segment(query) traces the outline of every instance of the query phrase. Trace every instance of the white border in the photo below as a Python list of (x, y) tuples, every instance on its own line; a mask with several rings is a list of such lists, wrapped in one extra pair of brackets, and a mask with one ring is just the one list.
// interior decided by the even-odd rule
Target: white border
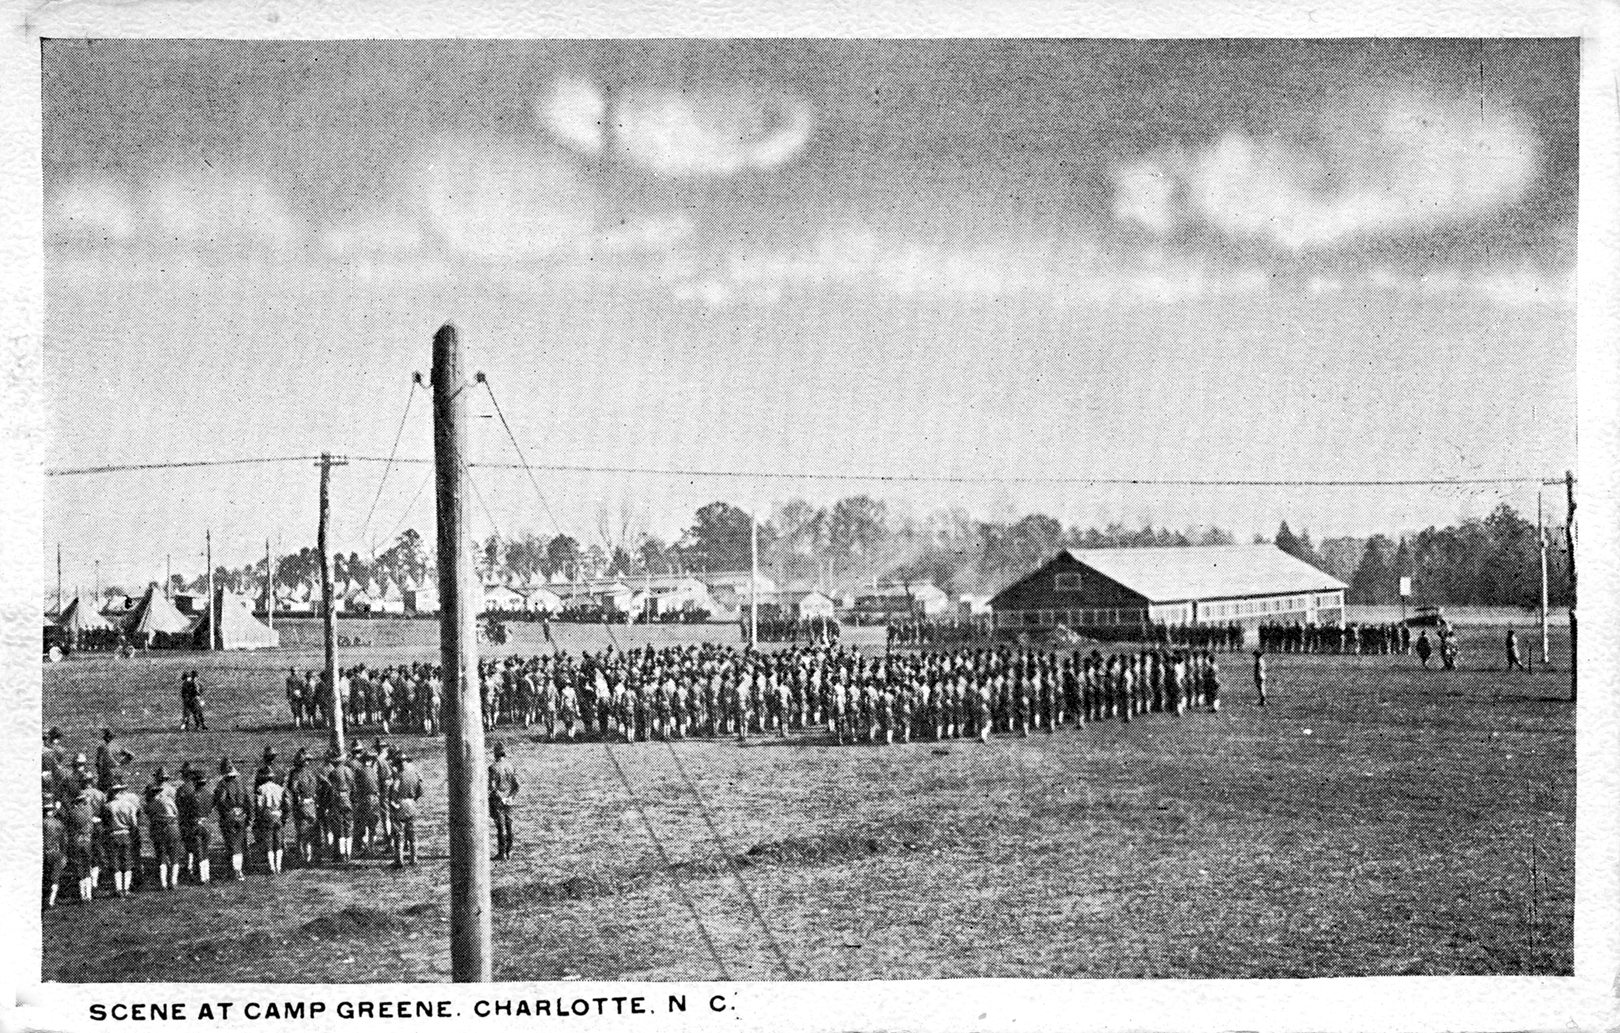
[[(0, 710), (0, 840), (7, 878), (0, 879), (0, 972), (17, 987), (17, 1008), (0, 988), (0, 1029), (104, 1029), (127, 1024), (89, 1020), (90, 1001), (324, 1000), (328, 1021), (301, 1023), (305, 1028), (465, 1028), (469, 1018), (407, 1023), (337, 1019), (338, 1000), (445, 999), (468, 1012), (477, 998), (645, 994), (651, 1002), (685, 990), (693, 1010), (655, 1019), (567, 1019), (567, 1027), (855, 1029), (1222, 1029), (1449, 1030), (1605, 1029), (1620, 1026), (1620, 912), (1617, 908), (1620, 728), (1615, 712), (1616, 486), (1616, 284), (1620, 284), (1614, 187), (1620, 175), (1620, 66), (1609, 43), (1620, 34), (1620, 9), (1613, 3), (1399, 3), (1153, 3), (1146, 0), (1095, 7), (974, 2), (804, 0), (755, 4), (579, 3), (542, 10), (511, 0), (468, 8), (424, 2), (329, 4), (314, 0), (106, 4), (68, 2), (29, 10), (11, 1), (0, 66), (6, 132), (0, 135), (0, 318), (7, 346), (0, 370), (0, 528), (0, 612), (4, 617), (4, 708)], [(1574, 978), (1475, 977), (1249, 981), (1003, 981), (736, 984), (711, 989), (729, 995), (731, 1011), (704, 1014), (709, 984), (564, 984), (491, 986), (37, 986), (40, 928), (33, 891), (37, 837), (31, 780), (40, 709), (38, 659), (33, 647), (41, 580), (43, 422), (41, 389), (42, 273), (38, 40), (50, 36), (277, 38), (635, 37), (684, 36), (1080, 36), (1103, 37), (1582, 36), (1579, 368), (1579, 543), (1583, 693), (1579, 708), (1575, 969)], [(479, 1030), (549, 1024), (483, 1020)]]

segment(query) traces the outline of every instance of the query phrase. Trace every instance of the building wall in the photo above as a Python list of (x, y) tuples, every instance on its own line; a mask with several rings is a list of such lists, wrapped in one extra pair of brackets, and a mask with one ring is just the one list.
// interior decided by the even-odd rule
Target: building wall
[[(1241, 623), (1250, 626), (1269, 622), (1335, 624), (1343, 622), (1344, 592), (1340, 589), (1210, 600), (1154, 602), (1085, 567), (1067, 555), (1062, 555), (1002, 591), (992, 601), (995, 628), (1007, 630), (1041, 630), (1062, 625), (1068, 627), (1123, 625), (1147, 621), (1172, 625)], [(1060, 577), (1066, 587), (1059, 589)]]
[[(1093, 571), (1088, 570), (1066, 554), (1061, 554), (1050, 562), (999, 592), (991, 601), (992, 610), (999, 611), (1064, 610), (1105, 611), (1128, 610), (1140, 615), (1149, 607), (1149, 599)], [(1057, 588), (1059, 577), (1072, 578), (1078, 575), (1077, 588)]]

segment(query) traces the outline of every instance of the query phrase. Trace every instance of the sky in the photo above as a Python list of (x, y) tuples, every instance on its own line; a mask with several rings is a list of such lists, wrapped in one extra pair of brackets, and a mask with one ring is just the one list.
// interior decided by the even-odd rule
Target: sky
[[(1215, 525), (1268, 536), (1282, 518), (1317, 537), (1412, 530), (1486, 512), (1502, 500), (1534, 512), (1535, 487), (1215, 488), (1086, 485), (1083, 478), (1321, 480), (1558, 476), (1576, 466), (1575, 297), (1578, 40), (1391, 40), (1306, 41), (45, 41), (44, 86), (47, 468), (333, 454), (431, 456), (430, 406), (411, 373), (427, 370), (433, 330), (453, 320), (531, 464), (773, 474), (773, 478), (537, 471), (477, 469), (474, 533), (567, 532), (589, 544), (604, 511), (671, 539), (716, 497), (762, 511), (797, 496), (822, 504), (862, 490), (916, 516), (949, 506), (995, 520), (1040, 510), (1071, 524)], [(229, 565), (314, 543), (317, 471), (300, 462), (47, 478), (44, 543), (49, 570), (62, 543), (66, 584), (139, 583), (200, 566), (205, 528)], [(355, 460), (333, 473), (334, 545), (368, 555), (407, 526), (433, 533), (426, 467)], [(518, 456), (487, 396), (476, 402), (475, 457), (510, 464)], [(829, 481), (812, 475), (893, 475), (958, 481)]]

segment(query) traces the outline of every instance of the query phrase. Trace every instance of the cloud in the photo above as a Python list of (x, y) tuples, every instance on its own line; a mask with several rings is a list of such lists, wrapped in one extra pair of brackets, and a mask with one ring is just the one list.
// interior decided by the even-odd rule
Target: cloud
[(1487, 216), (1521, 199), (1538, 172), (1539, 141), (1519, 112), (1500, 104), (1407, 95), (1365, 96), (1331, 109), (1310, 131), (1294, 138), (1252, 135), (1232, 129), (1197, 149), (1167, 148), (1121, 164), (1114, 171), (1113, 215), (1163, 237), (1187, 226), (1206, 226), (1234, 238), (1265, 240), (1292, 250), (1328, 247), (1374, 235), (1416, 232)]
[(595, 229), (597, 201), (593, 191), (565, 157), (545, 147), (501, 140), (470, 141), (441, 139), (420, 158), (413, 197), (430, 226), (449, 247), (465, 255), (487, 259), (544, 257), (565, 248)]
[(178, 242), (198, 244), (249, 240), (274, 247), (289, 245), (299, 234), (299, 229), (281, 195), (260, 176), (206, 170), (160, 174), (145, 182), (141, 191), (149, 233)]
[(565, 78), (557, 81), (547, 95), (539, 101), (538, 109), (542, 122), (562, 143), (587, 154), (598, 154), (603, 145), (606, 104), (601, 92), (592, 84), (578, 78)]
[(46, 224), (48, 233), (62, 237), (125, 240), (135, 233), (137, 214), (129, 187), (108, 177), (89, 177), (69, 181), (51, 195), (46, 202)]
[(331, 227), (320, 235), (320, 242), (325, 251), (338, 256), (365, 254), (410, 254), (419, 250), (424, 241), (420, 221), (415, 214), (397, 211), (388, 213), (372, 213), (355, 220)]
[(1106, 251), (1094, 241), (997, 240), (966, 246), (921, 241), (854, 221), (830, 226), (800, 247), (775, 249), (737, 248), (709, 264), (668, 269), (662, 277), (677, 299), (717, 307), (738, 303), (772, 304), (789, 292), (838, 291), (916, 300), (966, 301), (1023, 297), (1060, 306), (1082, 304), (1160, 305), (1223, 295), (1248, 294), (1268, 290), (1271, 276), (1257, 268), (1224, 266), (1155, 249), (1124, 254)]
[(280, 248), (297, 241), (302, 231), (279, 191), (258, 175), (205, 168), (161, 171), (131, 184), (106, 176), (71, 179), (50, 196), (46, 209), (47, 232), (61, 238), (227, 246), (248, 243)]
[(557, 141), (583, 154), (600, 154), (607, 145), (603, 126), (611, 126), (613, 151), (635, 165), (668, 177), (731, 176), (751, 170), (770, 170), (788, 163), (802, 151), (811, 137), (814, 119), (810, 105), (794, 95), (738, 87), (691, 92), (656, 89), (630, 89), (609, 99), (597, 86), (578, 79), (561, 79), (536, 105), (542, 124)]

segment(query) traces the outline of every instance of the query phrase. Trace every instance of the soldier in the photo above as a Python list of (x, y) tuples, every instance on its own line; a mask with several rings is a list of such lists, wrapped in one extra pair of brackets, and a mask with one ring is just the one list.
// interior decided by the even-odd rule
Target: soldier
[(514, 846), (512, 808), (518, 795), (520, 787), (513, 765), (507, 760), (504, 746), (498, 742), (493, 747), (494, 762), (488, 766), (488, 792), (490, 813), (495, 825), (497, 844), (497, 860), (509, 859)]
[(110, 728), (104, 728), (102, 732), (102, 742), (98, 747), (96, 755), (97, 786), (104, 792), (108, 792), (115, 781), (122, 780), (121, 768), (134, 760), (133, 756), (119, 744), (115, 740), (114, 734)]
[(305, 699), (304, 695), (305, 679), (299, 677), (295, 667), (290, 666), (285, 685), (286, 696), (293, 719), (295, 729), (302, 729), (305, 725)]
[(1527, 669), (1521, 658), (1515, 629), (1509, 628), (1506, 633), (1505, 646), (1507, 669), (1511, 671), (1515, 669), (1523, 671)]
[(1265, 660), (1262, 650), (1256, 649), (1254, 653), (1253, 678), (1259, 706), (1265, 706), (1267, 699), (1266, 691), (1267, 675)]
[(233, 878), (241, 882), (245, 877), (244, 868), (247, 836), (253, 805), (251, 794), (239, 779), (237, 770), (228, 757), (222, 757), (219, 766), (220, 782), (216, 785), (212, 799), (212, 808), (217, 816), (222, 840), (230, 860)]
[(395, 773), (390, 782), (389, 803), (393, 834), (394, 868), (403, 868), (406, 863), (414, 866), (417, 862), (416, 837), (414, 825), (419, 800), (423, 792), (420, 775), (403, 748), (397, 748), (392, 752), (391, 763)]
[(355, 780), (354, 771), (344, 762), (341, 752), (334, 746), (327, 753), (328, 769), (325, 780), (326, 790), (325, 794), (328, 835), (337, 861), (345, 862), (350, 859), (352, 847)]
[(381, 805), (381, 779), (376, 755), (369, 751), (364, 751), (357, 745), (354, 766), (354, 844), (360, 857), (369, 857), (375, 841)]
[(206, 788), (207, 780), (201, 771), (191, 767), (189, 762), (183, 762), (180, 774), (182, 782), (176, 793), (177, 814), (182, 840), (186, 853), (188, 873), (195, 871), (199, 884), (207, 884), (210, 880), (210, 855), (211, 837), (206, 818), (212, 799)]
[(178, 888), (183, 847), (179, 824), (176, 788), (168, 779), (165, 767), (157, 766), (147, 787), (145, 807), (150, 838), (152, 842), (160, 888), (173, 891)]
[(321, 778), (314, 765), (308, 764), (308, 753), (301, 747), (295, 754), (287, 785), (288, 802), (295, 832), (295, 846), (303, 865), (311, 865), (316, 861), (321, 834), (319, 815), (319, 801), (321, 793)]
[(1432, 655), (1432, 646), (1426, 630), (1421, 630), (1415, 645), (1415, 651), (1423, 668), (1427, 669)]
[(199, 681), (199, 671), (191, 670), (184, 678), (182, 684), (183, 717), (182, 728), (189, 726), (199, 730), (207, 730), (205, 715), (205, 704)]
[(253, 806), (255, 834), (259, 843), (264, 849), (267, 868), (272, 875), (282, 872), (284, 851), (283, 829), (288, 807), (288, 801), (284, 788), (274, 777), (274, 773), (266, 768), (256, 773)]
[(58, 897), (60, 883), (65, 866), (68, 844), (67, 829), (58, 814), (59, 806), (53, 795), (43, 800), (42, 832), (43, 836), (42, 895), (46, 909), (54, 907)]
[(86, 783), (81, 785), (75, 797), (66, 809), (64, 823), (69, 857), (77, 879), (78, 896), (81, 902), (88, 902), (93, 899), (96, 880), (94, 849), (95, 826), (98, 819), (92, 798), (95, 788)]
[(122, 898), (129, 894), (132, 884), (134, 834), (139, 822), (140, 801), (128, 788), (123, 777), (115, 777), (110, 789), (110, 797), (102, 807), (102, 821), (107, 848), (106, 857), (113, 878), (114, 896)]

